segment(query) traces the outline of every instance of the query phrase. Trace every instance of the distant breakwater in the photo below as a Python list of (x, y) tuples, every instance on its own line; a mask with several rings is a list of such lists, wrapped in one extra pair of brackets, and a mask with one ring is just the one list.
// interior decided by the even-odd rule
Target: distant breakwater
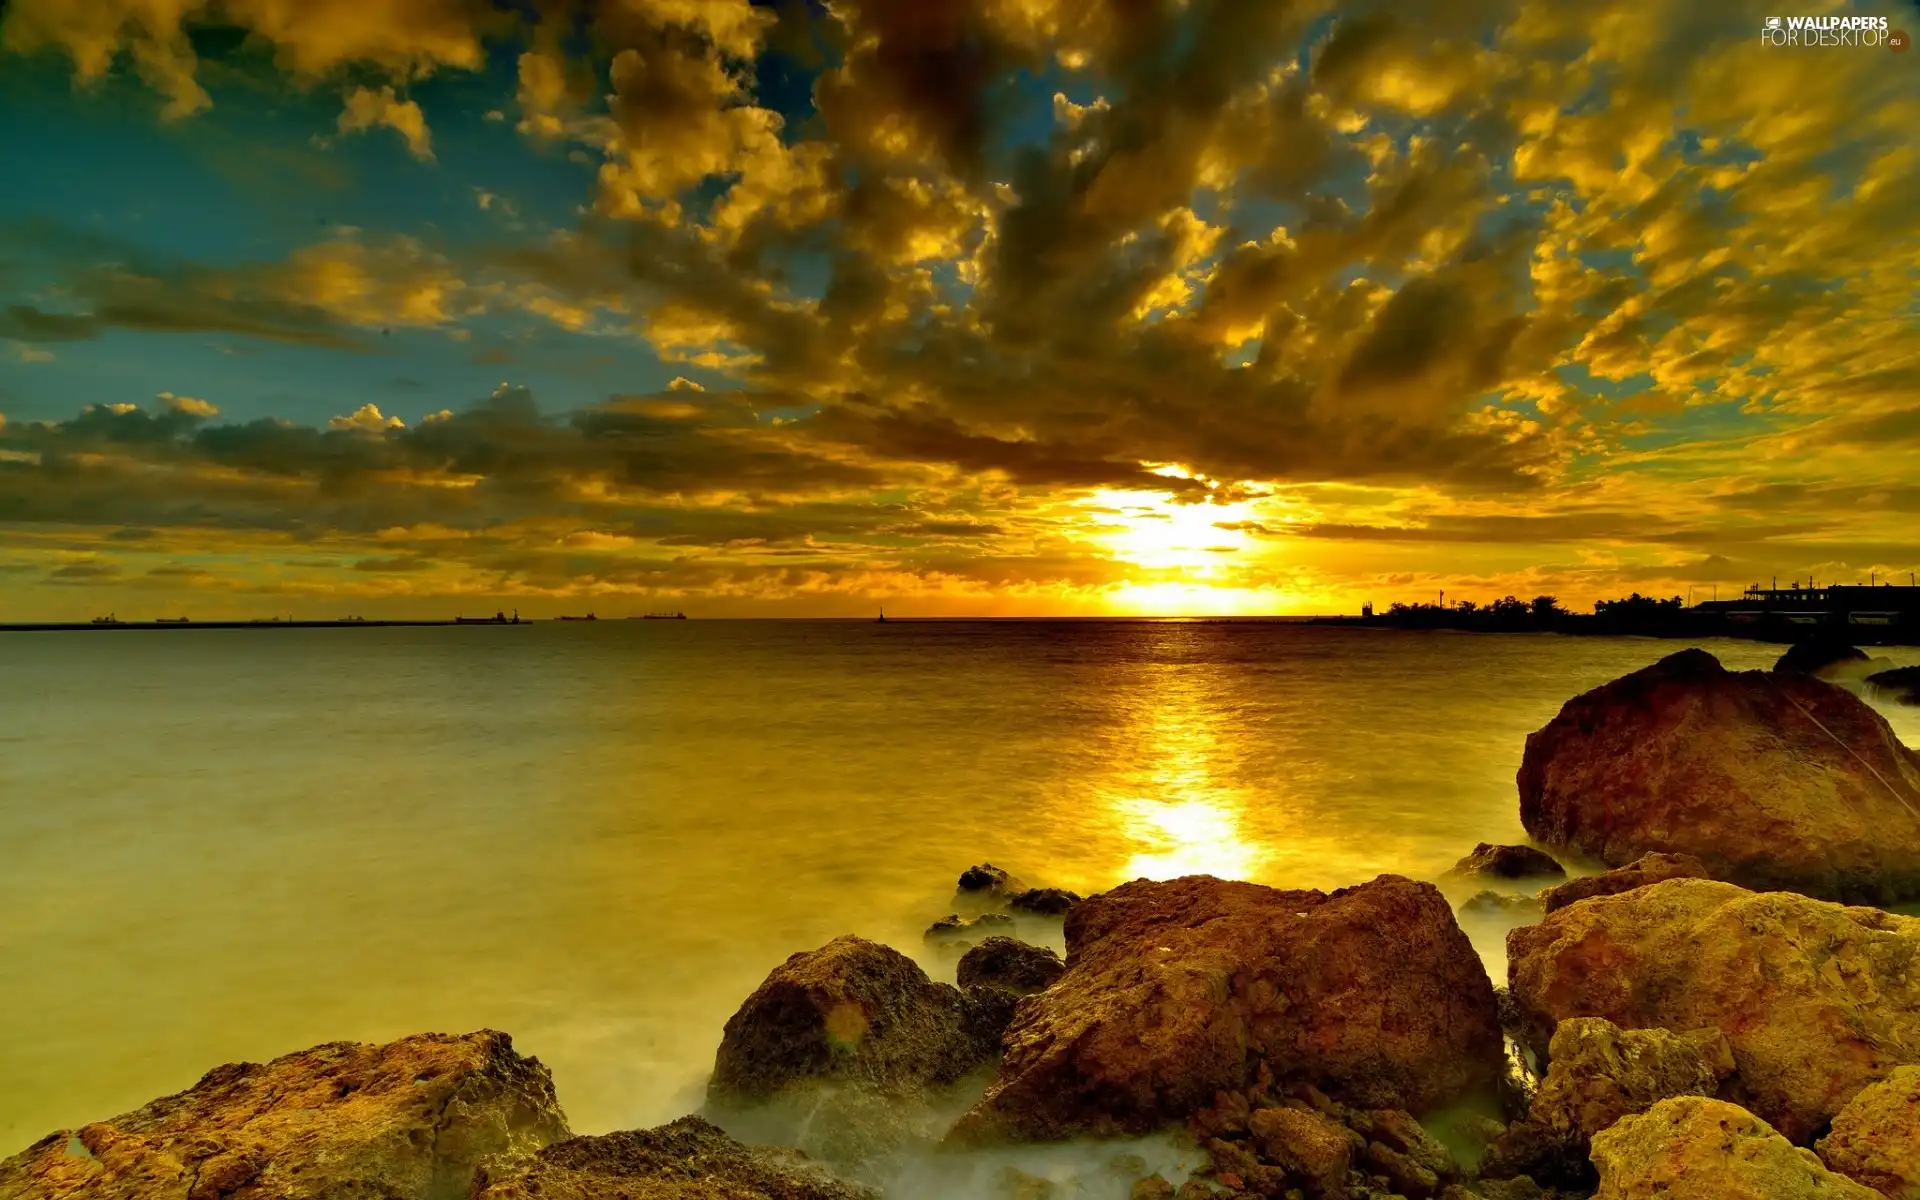
[(525, 625), (535, 623), (529, 619), (458, 618), (438, 620), (289, 620), (133, 621), (0, 624), (0, 632), (248, 629), (499, 626)]

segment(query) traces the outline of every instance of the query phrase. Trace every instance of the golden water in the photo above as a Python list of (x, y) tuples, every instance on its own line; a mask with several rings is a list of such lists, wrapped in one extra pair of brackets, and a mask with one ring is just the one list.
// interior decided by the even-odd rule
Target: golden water
[[(1033, 881), (1091, 892), (1130, 878), (1204, 872), (1290, 886), (1338, 887), (1388, 870), (1432, 878), (1478, 841), (1520, 839), (1513, 780), (1525, 737), (1572, 695), (1681, 647), (1656, 641), (1383, 632), (1273, 624), (733, 622), (690, 621), (488, 628), (37, 634), (0, 637), (0, 1156), (55, 1128), (106, 1117), (191, 1084), (209, 1067), (337, 1040), (498, 1027), (550, 1065), (574, 1128), (587, 1132), (654, 1124), (694, 1109), (726, 1015), (785, 955), (851, 931), (890, 942), (950, 974), (950, 961), (923, 950), (919, 931), (949, 909), (954, 877), (971, 862), (994, 861)], [(1769, 665), (1778, 647), (1709, 642), (1731, 668)], [(1920, 740), (1920, 712), (1889, 712), (1910, 744)]]

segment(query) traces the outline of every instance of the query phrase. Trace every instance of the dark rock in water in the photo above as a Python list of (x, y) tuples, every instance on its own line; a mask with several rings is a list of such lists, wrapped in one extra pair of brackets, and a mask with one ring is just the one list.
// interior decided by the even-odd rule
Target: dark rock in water
[(726, 1024), (708, 1091), (710, 1101), (747, 1102), (771, 1098), (795, 1084), (832, 1079), (899, 1093), (946, 1085), (992, 1061), (1000, 1049), (995, 1031), (980, 1019), (980, 1001), (954, 986), (933, 982), (915, 962), (891, 948), (847, 935), (815, 951), (795, 954), (773, 971)]
[(1709, 1200), (1886, 1200), (1878, 1193), (1826, 1169), (1812, 1153), (1795, 1146), (1753, 1113), (1719, 1099), (1689, 1096), (1664, 1100), (1645, 1113), (1625, 1118), (1593, 1139), (1592, 1159), (1601, 1181), (1593, 1200), (1651, 1200), (1670, 1197)]
[(1051, 989), (1022, 1001), (1005, 1039), (1006, 1052), (997, 1081), (954, 1129), (953, 1142), (1138, 1134), (1185, 1121), (1224, 1092), (1245, 1091), (1261, 1071), (1284, 1083), (1309, 1082), (1360, 1104), (1424, 1110), (1501, 1074), (1502, 1044), (1492, 988), (1480, 961), (1437, 887), (1390, 875), (1326, 895), (1195, 876), (1169, 881), (1137, 880), (1082, 902), (1066, 920), (1067, 972)]
[(1838, 663), (1868, 661), (1868, 655), (1846, 642), (1828, 638), (1817, 638), (1795, 644), (1778, 659), (1772, 669), (1775, 673), (1810, 675), (1818, 675), (1825, 669)]
[(1064, 962), (1053, 951), (1005, 937), (993, 936), (970, 948), (958, 963), (957, 980), (961, 987), (996, 987), (1023, 995), (1045, 990), (1065, 972)]
[(1844, 907), (1784, 892), (1754, 893), (1715, 880), (1675, 879), (1567, 906), (1507, 935), (1511, 988), (1527, 1041), (1542, 1057), (1549, 1053), (1549, 1037), (1566, 1017), (1603, 1017), (1624, 1029), (1719, 1030), (1730, 1044), (1737, 1071), (1720, 1089), (1796, 1142), (1810, 1139), (1860, 1090), (1913, 1059), (1920, 1044), (1920, 920), (1864, 907)]
[(1513, 880), (1527, 878), (1565, 878), (1566, 872), (1563, 866), (1548, 854), (1530, 846), (1481, 843), (1447, 872), (1448, 878)]
[(1516, 916), (1525, 917), (1540, 913), (1542, 909), (1540, 900), (1536, 897), (1506, 894), (1489, 891), (1482, 891), (1470, 897), (1460, 905), (1459, 911), (1463, 914), (1482, 916)]
[(927, 941), (962, 941), (971, 944), (977, 939), (1003, 931), (1011, 932), (1015, 927), (1015, 920), (1010, 915), (999, 913), (986, 913), (971, 917), (963, 917), (957, 914), (950, 915), (935, 922), (926, 930), (925, 937)]
[(1630, 864), (1598, 875), (1576, 879), (1541, 892), (1539, 898), (1548, 913), (1580, 900), (1594, 896), (1613, 895), (1672, 878), (1712, 878), (1706, 865), (1693, 855), (1681, 854), (1650, 853), (1642, 856)]
[(815, 951), (794, 955), (773, 971), (726, 1024), (708, 1091), (707, 1114), (734, 1134), (754, 1143), (794, 1146), (841, 1169), (858, 1172), (913, 1143), (933, 1141), (947, 1124), (937, 1111), (964, 1077), (991, 1067), (1020, 997), (998, 988), (959, 988), (930, 980), (915, 962), (890, 948), (855, 937), (842, 937)]
[(1920, 667), (1901, 667), (1876, 673), (1865, 678), (1867, 685), (1879, 692), (1887, 693), (1896, 702), (1913, 705), (1920, 704)]
[(545, 1066), (515, 1053), (507, 1034), (485, 1031), (462, 1036), (424, 1034), (382, 1045), (329, 1043), (260, 1064), (232, 1064), (211, 1070), (195, 1087), (110, 1120), (56, 1133), (0, 1164), (0, 1195), (10, 1200), (254, 1200), (335, 1200), (344, 1196), (384, 1200), (465, 1200), (484, 1167), (503, 1168), (569, 1135)]
[(1825, 898), (1882, 903), (1920, 894), (1920, 755), (1901, 745), (1883, 717), (1846, 690), (1805, 676), (1727, 671), (1705, 651), (1687, 650), (1569, 701), (1551, 723), (1529, 737), (1518, 779), (1523, 822), (1531, 836), (1550, 846), (1573, 848), (1618, 867), (1652, 851), (1694, 855), (1718, 878), (1755, 888), (1794, 890)]
[(1032, 888), (1013, 894), (1009, 900), (1009, 907), (1016, 911), (1047, 916), (1064, 916), (1083, 899), (1077, 893), (1057, 888)]
[(1885, 1079), (1862, 1090), (1835, 1116), (1830, 1133), (1816, 1144), (1816, 1150), (1828, 1168), (1872, 1188), (1893, 1200), (1920, 1200), (1920, 1065), (1899, 1067)]
[(822, 1167), (793, 1151), (748, 1148), (700, 1117), (686, 1117), (656, 1129), (575, 1138), (548, 1146), (523, 1168), (495, 1176), (474, 1192), (473, 1200), (674, 1200), (879, 1200), (879, 1192), (834, 1177)]
[(959, 893), (976, 897), (1004, 900), (1027, 889), (1021, 881), (1004, 870), (989, 864), (971, 866), (959, 876), (956, 889)]

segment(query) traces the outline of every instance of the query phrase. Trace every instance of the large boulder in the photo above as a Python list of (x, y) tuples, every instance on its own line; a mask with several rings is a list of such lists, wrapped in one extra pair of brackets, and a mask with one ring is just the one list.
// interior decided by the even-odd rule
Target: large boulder
[(1704, 1200), (1884, 1200), (1876, 1193), (1826, 1169), (1812, 1152), (1794, 1145), (1749, 1111), (1724, 1101), (1690, 1096), (1661, 1101), (1645, 1113), (1625, 1118), (1593, 1140), (1592, 1156), (1601, 1182), (1593, 1200), (1668, 1200), (1683, 1197)]
[(1438, 888), (1392, 875), (1329, 894), (1194, 876), (1163, 882), (1138, 880), (1084, 901), (1066, 920), (1067, 972), (1051, 989), (1022, 1001), (1005, 1039), (1006, 1052), (997, 1081), (953, 1132), (957, 1142), (1140, 1133), (1185, 1120), (1224, 1092), (1241, 1092), (1257, 1077), (1313, 1083), (1360, 1106), (1424, 1110), (1499, 1076), (1503, 1045), (1491, 983)]
[(1830, 1133), (1815, 1145), (1826, 1166), (1895, 1200), (1920, 1200), (1920, 1065), (1898, 1068), (1885, 1079), (1862, 1090), (1835, 1116)]
[(1825, 898), (1878, 903), (1920, 894), (1920, 756), (1901, 744), (1884, 718), (1850, 692), (1809, 677), (1761, 672), (1728, 673), (1710, 653), (1685, 650), (1570, 701), (1550, 724), (1528, 737), (1518, 780), (1523, 825), (1535, 840), (1621, 866), (1651, 851), (1694, 855), (1719, 878), (1758, 889), (1786, 888)]
[(574, 1138), (550, 1145), (518, 1169), (491, 1172), (474, 1191), (473, 1200), (723, 1200), (879, 1200), (878, 1192), (837, 1178), (794, 1151), (747, 1147), (700, 1117), (686, 1117), (656, 1129)]
[(1509, 978), (1520, 1034), (1550, 1064), (1549, 1037), (1561, 1020), (1599, 1016), (1628, 1029), (1720, 1030), (1731, 1047), (1738, 1073), (1722, 1089), (1796, 1142), (1807, 1140), (1862, 1088), (1907, 1063), (1920, 1061), (1920, 919), (1818, 901), (1790, 893), (1755, 893), (1715, 880), (1675, 879), (1566, 906), (1508, 934)]
[(507, 1034), (484, 1031), (463, 1036), (423, 1034), (382, 1045), (331, 1042), (262, 1064), (242, 1063), (217, 1067), (192, 1088), (107, 1121), (56, 1132), (0, 1165), (0, 1195), (10, 1200), (262, 1200), (465, 1200), (483, 1166), (512, 1163), (569, 1134), (545, 1066), (514, 1052)]
[(931, 981), (914, 960), (884, 945), (846, 935), (815, 951), (797, 953), (778, 966), (726, 1023), (708, 1090), (710, 1102), (752, 1102), (770, 1099), (795, 1085), (827, 1081), (856, 1083), (884, 1092), (908, 1092), (947, 1085), (991, 1062), (998, 1053), (1000, 1031), (993, 1022), (1001, 1007), (984, 1008), (980, 998), (953, 986)]
[(972, 1094), (957, 1100), (950, 1093), (972, 1073), (983, 1077), (999, 1055), (1001, 1039), (1020, 997), (999, 987), (958, 988), (931, 980), (914, 961), (884, 945), (849, 936), (792, 957), (775, 969), (726, 1024), (708, 1089), (706, 1113), (731, 1132), (755, 1144), (792, 1145), (845, 1171), (864, 1173), (915, 1144), (930, 1143), (944, 1131), (946, 1106), (963, 1107)]
[(1703, 862), (1691, 855), (1656, 853), (1644, 854), (1630, 864), (1596, 875), (1574, 879), (1541, 892), (1539, 898), (1546, 912), (1551, 912), (1582, 899), (1594, 896), (1617, 894), (1670, 878), (1712, 878), (1712, 874)]

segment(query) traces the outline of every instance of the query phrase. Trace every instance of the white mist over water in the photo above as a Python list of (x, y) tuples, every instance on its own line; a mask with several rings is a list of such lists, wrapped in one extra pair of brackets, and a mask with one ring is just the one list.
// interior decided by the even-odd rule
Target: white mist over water
[[(1370, 631), (1281, 624), (694, 622), (460, 628), (37, 634), (0, 636), (0, 1156), (56, 1128), (107, 1117), (191, 1084), (217, 1063), (266, 1059), (323, 1041), (499, 1027), (549, 1065), (577, 1132), (652, 1126), (696, 1109), (724, 1020), (776, 963), (847, 932), (889, 942), (951, 980), (954, 958), (922, 943), (925, 925), (951, 911), (955, 876), (987, 860), (1037, 883), (1094, 892), (1131, 878), (1204, 872), (1290, 887), (1341, 887), (1389, 870), (1432, 879), (1479, 841), (1520, 841), (1514, 778), (1525, 738), (1573, 695), (1683, 647), (1672, 641)], [(1729, 668), (1770, 666), (1780, 647), (1708, 642)], [(1883, 708), (1909, 745), (1920, 742), (1920, 710)], [(1499, 948), (1492, 929), (1474, 932), (1484, 952)], [(1874, 651), (1904, 665), (1920, 651)]]

